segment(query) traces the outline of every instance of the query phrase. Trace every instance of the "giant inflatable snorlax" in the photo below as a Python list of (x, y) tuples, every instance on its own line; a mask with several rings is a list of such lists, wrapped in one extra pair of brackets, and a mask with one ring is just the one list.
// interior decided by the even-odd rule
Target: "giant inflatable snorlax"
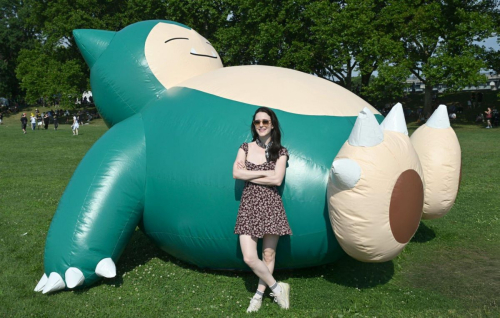
[(219, 55), (207, 40), (187, 26), (169, 21), (146, 21), (131, 25), (118, 32), (91, 30), (74, 30), (74, 37), (91, 71), (91, 83), (94, 99), (100, 113), (110, 128), (88, 152), (76, 170), (61, 199), (48, 233), (45, 250), (44, 273), (35, 290), (45, 293), (91, 285), (102, 277), (114, 277), (119, 257), (137, 226), (158, 246), (175, 257), (203, 268), (222, 269), (246, 269), (234, 229), (243, 183), (232, 178), (232, 166), (240, 143), (251, 140), (249, 127), (256, 107), (266, 106), (275, 110), (284, 129), (284, 143), (290, 154), (285, 180), (280, 189), (293, 235), (281, 238), (278, 248), (276, 268), (298, 268), (331, 263), (346, 253), (362, 261), (386, 261), (395, 257), (414, 235), (424, 210), (431, 218), (441, 216), (450, 209), (457, 193), (460, 167), (460, 147), (446, 115), (438, 111), (415, 139), (419, 146), (414, 148), (407, 133), (401, 106), (397, 105), (381, 125), (383, 118), (374, 108), (352, 93), (331, 82), (293, 70), (266, 66), (223, 67)]

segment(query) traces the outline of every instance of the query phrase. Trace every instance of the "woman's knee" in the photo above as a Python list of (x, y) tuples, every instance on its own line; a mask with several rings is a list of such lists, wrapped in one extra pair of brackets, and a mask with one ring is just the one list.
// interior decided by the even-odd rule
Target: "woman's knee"
[(255, 255), (244, 255), (243, 259), (246, 264), (250, 267), (253, 268), (258, 260), (258, 257)]
[(275, 260), (276, 252), (274, 249), (270, 249), (264, 249), (263, 254), (263, 260), (266, 264), (273, 263)]

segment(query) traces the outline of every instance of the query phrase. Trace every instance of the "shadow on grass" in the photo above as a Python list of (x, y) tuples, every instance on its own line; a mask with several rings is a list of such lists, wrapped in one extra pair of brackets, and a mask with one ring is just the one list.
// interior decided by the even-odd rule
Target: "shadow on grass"
[(347, 256), (335, 263), (328, 266), (331, 268), (331, 274), (323, 276), (328, 280), (334, 283), (344, 286), (362, 289), (375, 287), (379, 285), (383, 285), (390, 281), (394, 274), (394, 265), (392, 261), (377, 263), (371, 263), (361, 262)]
[(101, 279), (96, 283), (90, 286), (75, 290), (75, 293), (86, 293), (90, 289), (102, 285), (123, 286), (123, 274), (129, 273), (140, 265), (144, 265), (154, 258), (158, 258), (166, 263), (171, 262), (178, 264), (179, 261), (170, 256), (159, 248), (152, 242), (149, 239), (142, 231), (137, 230), (132, 236), (131, 240), (130, 240), (116, 265), (116, 277), (111, 279)]
[[(391, 279), (394, 274), (394, 266), (392, 262), (376, 263), (363, 263), (347, 256), (334, 263), (310, 268), (300, 269), (290, 269), (275, 271), (275, 278), (278, 280), (286, 280), (296, 278), (304, 279), (321, 277), (333, 283), (354, 288), (370, 288), (387, 283)], [(241, 278), (248, 292), (253, 292), (257, 289), (258, 279), (251, 271), (239, 271), (204, 269), (200, 268), (177, 259), (169, 255), (158, 247), (141, 231), (136, 231), (124, 251), (117, 265), (117, 276), (113, 279), (105, 279), (101, 280), (92, 286), (76, 290), (75, 293), (84, 293), (94, 286), (106, 285), (119, 286), (123, 284), (123, 274), (131, 272), (140, 265), (144, 265), (152, 259), (157, 258), (166, 263), (173, 263), (182, 268), (202, 273), (217, 275), (233, 278)]]
[(435, 232), (424, 224), (423, 222), (420, 222), (420, 224), (417, 230), (417, 231), (411, 240), (411, 242), (418, 243), (424, 243), (433, 240), (436, 236)]

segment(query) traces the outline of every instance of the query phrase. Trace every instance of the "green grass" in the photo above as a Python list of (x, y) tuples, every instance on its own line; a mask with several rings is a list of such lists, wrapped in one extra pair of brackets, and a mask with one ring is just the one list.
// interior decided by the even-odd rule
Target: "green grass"
[[(100, 119), (80, 128), (80, 136), (73, 136), (69, 125), (60, 125), (60, 130), (39, 130), (22, 134), (18, 114), (5, 118), (5, 124), (0, 126), (0, 317), (110, 317), (203, 316), (207, 317), (246, 316), (245, 310), (257, 284), (256, 277), (249, 273), (201, 270), (172, 258), (152, 244), (143, 233), (137, 230), (117, 264), (118, 278), (103, 281), (91, 288), (45, 295), (32, 291), (43, 272), (43, 256), (46, 234), (60, 198), (74, 170), (86, 152), (107, 129)], [(378, 264), (362, 263), (346, 257), (335, 263), (310, 269), (278, 271), (276, 277), (291, 284), (291, 309), (285, 313), (266, 297), (261, 311), (251, 316), (330, 317), (499, 317), (500, 271), (500, 188), (497, 183), (500, 178), (499, 147), (500, 129), (485, 129), (470, 125), (456, 126), (463, 154), (463, 178), (456, 204), (447, 216), (438, 220), (422, 222), (417, 233), (400, 256), (389, 262)]]

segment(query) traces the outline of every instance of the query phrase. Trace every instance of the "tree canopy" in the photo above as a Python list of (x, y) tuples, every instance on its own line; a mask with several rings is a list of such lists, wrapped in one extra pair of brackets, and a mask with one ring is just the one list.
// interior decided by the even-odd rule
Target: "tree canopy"
[[(433, 88), (438, 84), (445, 84), (453, 90), (485, 80), (478, 71), (488, 65), (484, 61), (494, 61), (499, 52), (491, 52), (488, 58), (477, 59), (486, 53), (476, 42), (493, 35), (498, 27), (498, 0), (446, 0), (441, 1), (427, 0), (396, 1), (392, 0), (271, 0), (267, 1), (249, 0), (143, 0), (82, 1), (78, 0), (0, 0), (2, 19), (0, 26), (0, 95), (11, 97), (25, 95), (28, 102), (33, 102), (42, 97), (47, 100), (58, 99), (66, 103), (89, 88), (89, 70), (78, 51), (72, 35), (72, 29), (85, 28), (111, 30), (117, 31), (134, 22), (151, 19), (166, 19), (180, 22), (192, 27), (212, 42), (226, 65), (263, 64), (290, 68), (316, 75), (356, 91), (371, 101), (389, 98), (401, 94), (407, 76), (412, 73), (426, 85), (426, 109), (430, 109), (430, 98)], [(358, 76), (362, 79), (353, 85), (354, 76)]]

